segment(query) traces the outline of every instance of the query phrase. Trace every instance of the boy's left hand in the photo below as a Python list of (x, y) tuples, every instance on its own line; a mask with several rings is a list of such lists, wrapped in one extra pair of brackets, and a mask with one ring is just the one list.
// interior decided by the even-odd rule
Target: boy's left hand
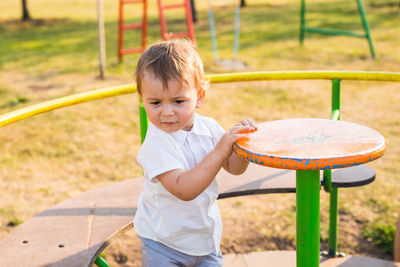
[(255, 132), (258, 129), (254, 120), (250, 118), (247, 118), (242, 120), (229, 130), (228, 130), (217, 145), (216, 151), (219, 147), (221, 152), (225, 153), (226, 160), (223, 165), (224, 169), (228, 171), (229, 173), (237, 175), (243, 173), (246, 169), (249, 163), (248, 161), (243, 159), (236, 155), (232, 156), (233, 148), (233, 143), (237, 141), (238, 139), (247, 137), (247, 133)]
[(222, 156), (226, 159), (229, 158), (232, 153), (232, 147), (233, 143), (237, 141), (237, 140), (246, 136), (245, 133), (250, 132), (251, 132), (257, 129), (257, 128), (253, 119), (248, 118), (242, 120), (224, 134), (214, 149), (215, 152)]
[(246, 133), (244, 132), (251, 132), (257, 130), (257, 127), (255, 121), (251, 118), (247, 118), (240, 121), (240, 122), (235, 125), (238, 126), (246, 126), (249, 128), (246, 128), (240, 132)]

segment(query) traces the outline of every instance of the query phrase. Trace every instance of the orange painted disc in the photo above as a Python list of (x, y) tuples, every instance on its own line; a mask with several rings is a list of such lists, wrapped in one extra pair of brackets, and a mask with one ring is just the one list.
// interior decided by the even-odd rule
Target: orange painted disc
[(376, 131), (368, 127), (353, 123), (342, 121), (338, 121), (323, 119), (315, 119), (308, 118), (304, 119), (292, 119), (272, 121), (263, 123), (257, 125), (258, 129), (254, 132), (246, 133), (247, 137), (239, 139), (233, 146), (234, 151), (242, 158), (254, 163), (271, 167), (286, 169), (303, 170), (316, 170), (331, 169), (349, 167), (369, 162), (381, 157), (386, 150), (386, 145), (384, 137)]

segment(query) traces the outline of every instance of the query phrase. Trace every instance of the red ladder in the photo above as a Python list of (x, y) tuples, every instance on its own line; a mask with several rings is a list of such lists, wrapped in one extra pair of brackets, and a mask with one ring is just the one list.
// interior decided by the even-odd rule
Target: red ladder
[[(191, 5), (190, 0), (184, 0), (184, 3), (180, 4), (174, 4), (164, 5), (162, 4), (162, 0), (157, 0), (158, 2), (159, 18), (160, 22), (161, 34), (163, 40), (167, 40), (175, 38), (186, 37), (190, 38), (194, 43), (195, 41), (195, 36), (193, 22)], [(164, 14), (164, 9), (173, 9), (176, 8), (184, 8), (185, 10), (186, 17), (186, 21), (188, 32), (176, 33), (168, 33), (167, 30), (166, 20)]]
[[(144, 51), (146, 47), (147, 35), (147, 0), (119, 0), (119, 13), (118, 48), (118, 59), (120, 63), (124, 54), (139, 53)], [(138, 24), (123, 24), (124, 18), (124, 4), (143, 4), (142, 15), (142, 23)], [(141, 29), (142, 33), (141, 48), (124, 48), (124, 30), (136, 30)]]

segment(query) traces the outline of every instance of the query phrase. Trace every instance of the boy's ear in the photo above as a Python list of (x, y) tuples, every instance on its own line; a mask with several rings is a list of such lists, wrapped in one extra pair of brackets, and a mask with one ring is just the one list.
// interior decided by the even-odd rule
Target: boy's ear
[(205, 91), (203, 88), (198, 94), (197, 102), (196, 104), (196, 108), (199, 108), (202, 104), (204, 100), (205, 95)]

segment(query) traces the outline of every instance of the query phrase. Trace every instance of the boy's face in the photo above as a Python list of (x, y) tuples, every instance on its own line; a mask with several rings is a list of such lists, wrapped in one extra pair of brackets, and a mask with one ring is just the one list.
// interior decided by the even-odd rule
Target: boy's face
[(164, 88), (162, 82), (151, 72), (145, 71), (143, 75), (141, 90), (141, 95), (146, 112), (151, 123), (161, 130), (170, 133), (180, 130), (189, 130), (193, 127), (195, 109), (200, 107), (204, 98), (204, 93), (198, 94), (196, 89), (192, 83), (188, 86), (185, 82), (181, 85), (178, 81), (172, 80), (168, 82), (168, 88)]

